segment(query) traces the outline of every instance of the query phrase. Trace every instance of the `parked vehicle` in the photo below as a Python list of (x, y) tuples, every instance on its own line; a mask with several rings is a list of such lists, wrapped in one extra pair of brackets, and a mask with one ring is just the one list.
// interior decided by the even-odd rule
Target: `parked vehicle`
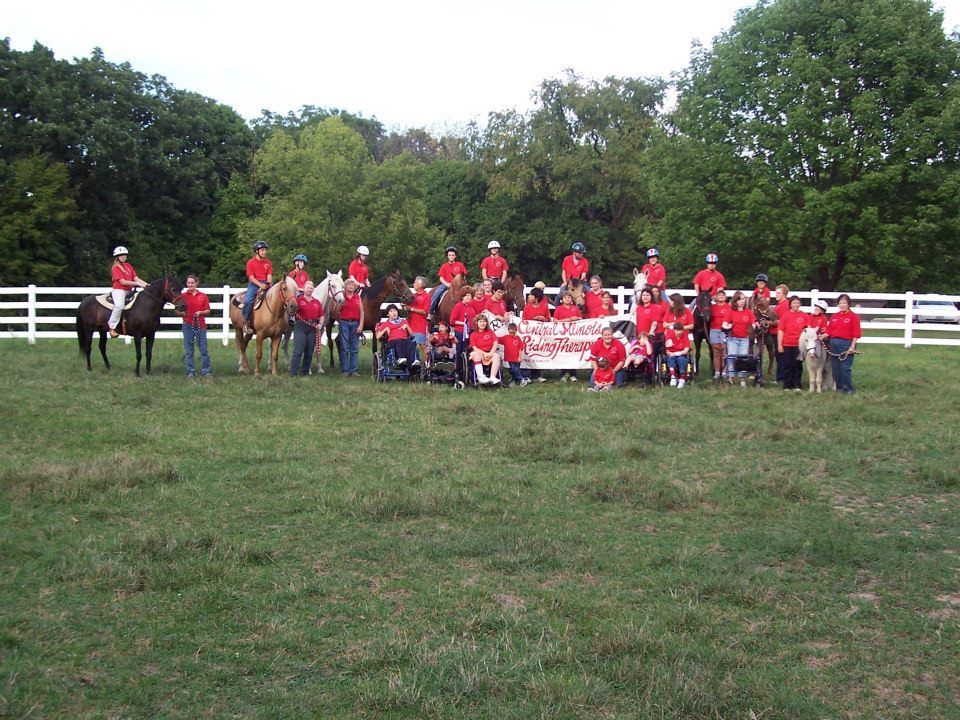
[(960, 323), (960, 312), (954, 302), (941, 298), (929, 297), (915, 300), (913, 321), (919, 323), (925, 322), (948, 323)]

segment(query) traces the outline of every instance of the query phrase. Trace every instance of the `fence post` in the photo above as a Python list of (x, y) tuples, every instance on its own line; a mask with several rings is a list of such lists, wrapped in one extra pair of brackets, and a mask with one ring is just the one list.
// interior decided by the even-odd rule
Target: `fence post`
[(810, 292), (810, 309), (812, 313), (816, 302), (819, 298), (818, 294), (819, 292), (818, 288), (813, 288)]
[(27, 289), (27, 300), (28, 304), (27, 313), (27, 334), (28, 344), (35, 344), (37, 337), (37, 324), (36, 285), (30, 284)]
[(626, 310), (625, 295), (625, 287), (621, 285), (617, 288), (618, 301), (617, 299), (618, 307), (618, 314), (624, 314), (628, 311)]
[(231, 302), (230, 285), (225, 285), (223, 286), (222, 331), (222, 342), (223, 346), (228, 346), (229, 342), (229, 303)]
[(912, 290), (905, 293), (905, 308), (904, 331), (904, 346), (907, 350), (912, 347), (913, 317), (913, 300), (914, 294)]

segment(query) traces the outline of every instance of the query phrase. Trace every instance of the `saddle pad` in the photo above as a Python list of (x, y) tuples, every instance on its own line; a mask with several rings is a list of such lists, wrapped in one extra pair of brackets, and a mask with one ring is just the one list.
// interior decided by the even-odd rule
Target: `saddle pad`
[[(111, 294), (104, 294), (95, 296), (97, 301), (106, 308), (112, 310), (114, 307)], [(132, 296), (124, 307), (124, 310), (129, 310), (134, 304), (140, 293), (131, 293)]]
[[(242, 310), (247, 295), (244, 291), (233, 296), (231, 301), (234, 306)], [(254, 299), (252, 309), (256, 309), (260, 307), (265, 296), (264, 292), (258, 292)]]

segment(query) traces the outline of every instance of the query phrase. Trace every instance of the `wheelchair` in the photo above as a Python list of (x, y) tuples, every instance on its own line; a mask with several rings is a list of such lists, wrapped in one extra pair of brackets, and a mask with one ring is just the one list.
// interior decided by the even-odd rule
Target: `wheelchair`
[[(477, 378), (475, 369), (469, 358), (470, 353), (467, 351), (460, 354), (460, 361), (464, 371), (463, 377), (465, 384), (475, 388), (491, 389), (503, 387), (502, 377), (503, 369), (503, 365), (502, 361), (495, 383), (481, 384)], [(488, 377), (490, 376), (489, 369), (490, 366), (485, 366), (488, 370)]]
[(758, 354), (738, 355), (730, 355), (724, 354), (723, 361), (724, 374), (726, 375), (729, 359), (733, 359), (733, 372), (736, 374), (743, 372), (748, 373), (747, 381), (752, 373), (753, 377), (753, 387), (759, 387), (763, 385), (763, 357), (762, 352)]
[(384, 383), (388, 381), (417, 382), (421, 381), (423, 377), (421, 366), (407, 363), (400, 363), (393, 350), (388, 348), (383, 355), (379, 349), (374, 355), (372, 372), (374, 379), (378, 382)]
[(463, 389), (466, 385), (465, 379), (466, 375), (460, 355), (455, 352), (452, 358), (437, 353), (436, 349), (432, 348), (428, 352), (422, 374), (423, 382), (429, 385), (449, 385), (456, 389)]

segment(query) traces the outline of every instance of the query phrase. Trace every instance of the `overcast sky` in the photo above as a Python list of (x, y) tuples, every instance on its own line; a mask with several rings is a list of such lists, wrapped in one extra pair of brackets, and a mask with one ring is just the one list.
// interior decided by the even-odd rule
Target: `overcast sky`
[[(530, 94), (544, 78), (560, 76), (568, 67), (585, 77), (600, 79), (606, 76), (665, 77), (687, 65), (694, 40), (709, 45), (716, 35), (731, 26), (737, 11), (754, 3), (743, 0), (678, 0), (645, 3), (638, 0), (449, 0), (337, 2), (258, 2), (214, 0), (163, 0), (146, 4), (134, 0), (32, 0), (4, 8), (2, 32), (17, 50), (28, 50), (36, 40), (63, 58), (82, 57), (101, 46), (110, 62), (128, 62), (140, 72), (162, 74), (178, 88), (194, 91), (228, 104), (249, 120), (265, 109), (283, 113), (308, 105), (339, 108), (378, 119), (389, 128), (424, 127), (436, 131), (484, 120), (488, 112), (511, 108), (528, 109)], [(934, 6), (943, 9), (948, 33), (960, 25), (960, 0), (935, 0)]]

